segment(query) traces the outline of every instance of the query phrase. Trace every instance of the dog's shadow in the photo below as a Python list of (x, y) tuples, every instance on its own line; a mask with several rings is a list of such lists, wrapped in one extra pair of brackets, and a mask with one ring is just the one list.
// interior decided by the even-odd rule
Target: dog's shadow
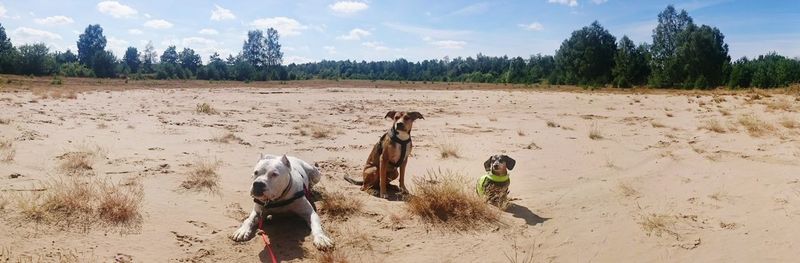
[(526, 207), (518, 205), (514, 203), (509, 203), (505, 211), (511, 213), (515, 217), (524, 219), (526, 222), (526, 224), (533, 226), (533, 225), (540, 224), (550, 219), (551, 218), (543, 218), (536, 214)]
[[(306, 236), (310, 236), (310, 229), (304, 220), (294, 215), (273, 215), (272, 219), (264, 221), (264, 231), (267, 233), (276, 257), (280, 261), (288, 261), (305, 257), (305, 252), (302, 246)], [(259, 254), (260, 262), (272, 262), (268, 251), (265, 247)], [(257, 235), (254, 237), (261, 242), (261, 236)]]

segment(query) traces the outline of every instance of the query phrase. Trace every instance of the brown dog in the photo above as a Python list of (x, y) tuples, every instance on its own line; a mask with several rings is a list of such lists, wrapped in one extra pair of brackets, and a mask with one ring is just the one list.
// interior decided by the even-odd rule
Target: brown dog
[(390, 130), (386, 132), (374, 146), (367, 160), (362, 174), (363, 178), (361, 182), (345, 177), (346, 180), (352, 183), (362, 185), (362, 192), (379, 185), (380, 197), (384, 198), (388, 198), (387, 191), (387, 186), (389, 182), (399, 177), (399, 187), (401, 192), (407, 193), (404, 182), (405, 170), (413, 145), (411, 138), (411, 132), (414, 120), (425, 118), (418, 112), (407, 112), (389, 111), (384, 117), (394, 120)]

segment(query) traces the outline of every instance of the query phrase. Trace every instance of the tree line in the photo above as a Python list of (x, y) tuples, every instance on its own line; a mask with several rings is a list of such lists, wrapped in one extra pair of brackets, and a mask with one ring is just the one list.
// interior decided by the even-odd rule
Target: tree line
[(678, 12), (671, 4), (658, 14), (658, 24), (652, 33), (652, 43), (636, 44), (625, 35), (618, 40), (597, 21), (572, 33), (561, 45), (554, 55), (534, 55), (527, 58), (517, 57), (495, 57), (478, 54), (474, 57), (435, 59), (411, 62), (401, 58), (393, 61), (323, 61), (309, 63), (282, 65), (283, 59), (278, 31), (272, 28), (249, 31), (239, 54), (223, 58), (217, 53), (212, 54), (204, 65), (202, 58), (193, 49), (186, 47), (179, 51), (176, 46), (169, 46), (159, 56), (149, 42), (141, 52), (136, 47), (129, 47), (120, 59), (106, 49), (106, 40), (101, 25), (89, 25), (79, 37), (77, 42), (78, 52), (51, 52), (44, 43), (28, 44), (14, 47), (0, 24), (0, 73), (30, 75), (56, 75), (73, 77), (183, 79), (261, 81), (272, 80), (345, 79), (497, 83), (540, 83), (591, 86), (611, 85), (622, 88), (637, 86), (695, 88), (710, 88), (724, 86), (735, 88), (759, 87), (764, 88), (783, 87), (800, 81), (800, 59), (769, 53), (752, 59), (745, 57), (731, 62), (724, 36), (718, 28), (706, 25), (697, 25), (684, 9)]

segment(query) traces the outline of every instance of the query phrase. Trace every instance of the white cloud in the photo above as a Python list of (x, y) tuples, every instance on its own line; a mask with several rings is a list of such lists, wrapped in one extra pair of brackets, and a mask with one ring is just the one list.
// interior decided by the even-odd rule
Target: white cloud
[(102, 13), (110, 15), (116, 18), (127, 18), (134, 17), (138, 12), (138, 11), (129, 6), (120, 3), (116, 1), (104, 1), (97, 4), (97, 10)]
[(441, 40), (437, 41), (430, 41), (431, 44), (441, 49), (462, 49), (467, 43), (463, 41), (449, 40)]
[(308, 26), (302, 24), (296, 20), (291, 18), (285, 17), (275, 17), (271, 18), (266, 18), (256, 19), (249, 24), (260, 29), (265, 29), (271, 27), (276, 29), (281, 36), (291, 36), (300, 35), (302, 30), (308, 29)]
[(325, 49), (328, 53), (332, 55), (337, 53), (337, 51), (335, 47), (331, 46), (324, 46), (323, 49)]
[(145, 13), (144, 16), (144, 17), (148, 19), (152, 17), (151, 16), (149, 13)]
[(540, 31), (544, 29), (544, 28), (542, 24), (537, 22), (532, 22), (534, 23), (526, 24), (519, 24), (518, 26), (526, 30), (533, 31)]
[(480, 3), (472, 4), (470, 5), (455, 11), (450, 14), (451, 15), (471, 15), (478, 14), (486, 12), (489, 8), (490, 7), (490, 3), (486, 2), (482, 2)]
[(64, 25), (74, 23), (74, 20), (71, 18), (66, 16), (62, 16), (58, 15), (60, 16), (54, 16), (43, 18), (35, 19), (36, 24), (47, 25)]
[(161, 19), (156, 19), (152, 20), (149, 20), (144, 23), (144, 26), (156, 29), (167, 29), (173, 27), (173, 24), (165, 20)]
[(548, 3), (554, 3), (558, 4), (565, 5), (572, 7), (578, 6), (578, 4), (577, 0), (548, 0)]
[(206, 28), (204, 29), (200, 29), (202, 30), (198, 31), (199, 34), (208, 35), (217, 35), (220, 33), (217, 30), (213, 29)]
[(6, 14), (7, 12), (7, 10), (4, 5), (0, 4), (0, 18), (7, 18)]
[(389, 50), (388, 49), (388, 47), (384, 46), (382, 42), (363, 42), (362, 45), (369, 48), (379, 51)]
[(291, 63), (299, 64), (308, 63), (313, 61), (314, 60), (305, 57), (299, 56), (286, 56), (283, 61), (283, 64), (293, 64)]
[(129, 45), (129, 42), (125, 40), (116, 38), (110, 35), (107, 39), (107, 43), (108, 49), (112, 51), (118, 58), (120, 58), (124, 55), (126, 50)]
[(597, 5), (605, 3), (609, 0), (593, 0), (591, 1), (595, 4), (599, 4)]
[(28, 43), (43, 42), (47, 42), (55, 40), (60, 40), (63, 38), (59, 35), (48, 31), (41, 30), (25, 27), (19, 27), (12, 32), (13, 35), (12, 40), (18, 43)]
[(368, 9), (368, 5), (366, 3), (354, 1), (340, 1), (328, 6), (331, 10), (339, 14), (345, 15), (349, 15)]
[(231, 10), (227, 9), (215, 4), (215, 8), (211, 11), (211, 15), (210, 19), (214, 21), (218, 21), (235, 19), (236, 17), (232, 12)]
[(129, 29), (128, 32), (129, 34), (134, 35), (140, 35), (144, 33), (142, 30), (136, 29)]
[(361, 40), (362, 37), (366, 37), (372, 34), (368, 31), (363, 29), (357, 28), (350, 30), (347, 35), (343, 35), (336, 38), (346, 40)]

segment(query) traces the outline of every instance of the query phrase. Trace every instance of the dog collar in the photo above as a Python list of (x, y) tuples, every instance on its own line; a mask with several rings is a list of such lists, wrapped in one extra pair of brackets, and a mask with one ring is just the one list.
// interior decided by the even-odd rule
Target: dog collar
[(503, 175), (495, 175), (490, 171), (488, 171), (486, 177), (490, 180), (498, 183), (505, 182), (509, 180), (509, 174)]
[(284, 200), (282, 200), (275, 202), (270, 201), (264, 202), (257, 199), (253, 199), (254, 202), (268, 209), (280, 207), (285, 206), (291, 203), (296, 200), (305, 196), (305, 192), (306, 191), (303, 190), (296, 192), (295, 193), (291, 198)]
[(409, 131), (409, 138), (406, 140), (401, 140), (397, 135), (397, 130), (394, 128), (392, 128), (391, 131), (391, 135), (390, 139), (394, 142), (403, 145), (405, 148), (405, 145), (411, 142), (411, 138), (410, 133)]

